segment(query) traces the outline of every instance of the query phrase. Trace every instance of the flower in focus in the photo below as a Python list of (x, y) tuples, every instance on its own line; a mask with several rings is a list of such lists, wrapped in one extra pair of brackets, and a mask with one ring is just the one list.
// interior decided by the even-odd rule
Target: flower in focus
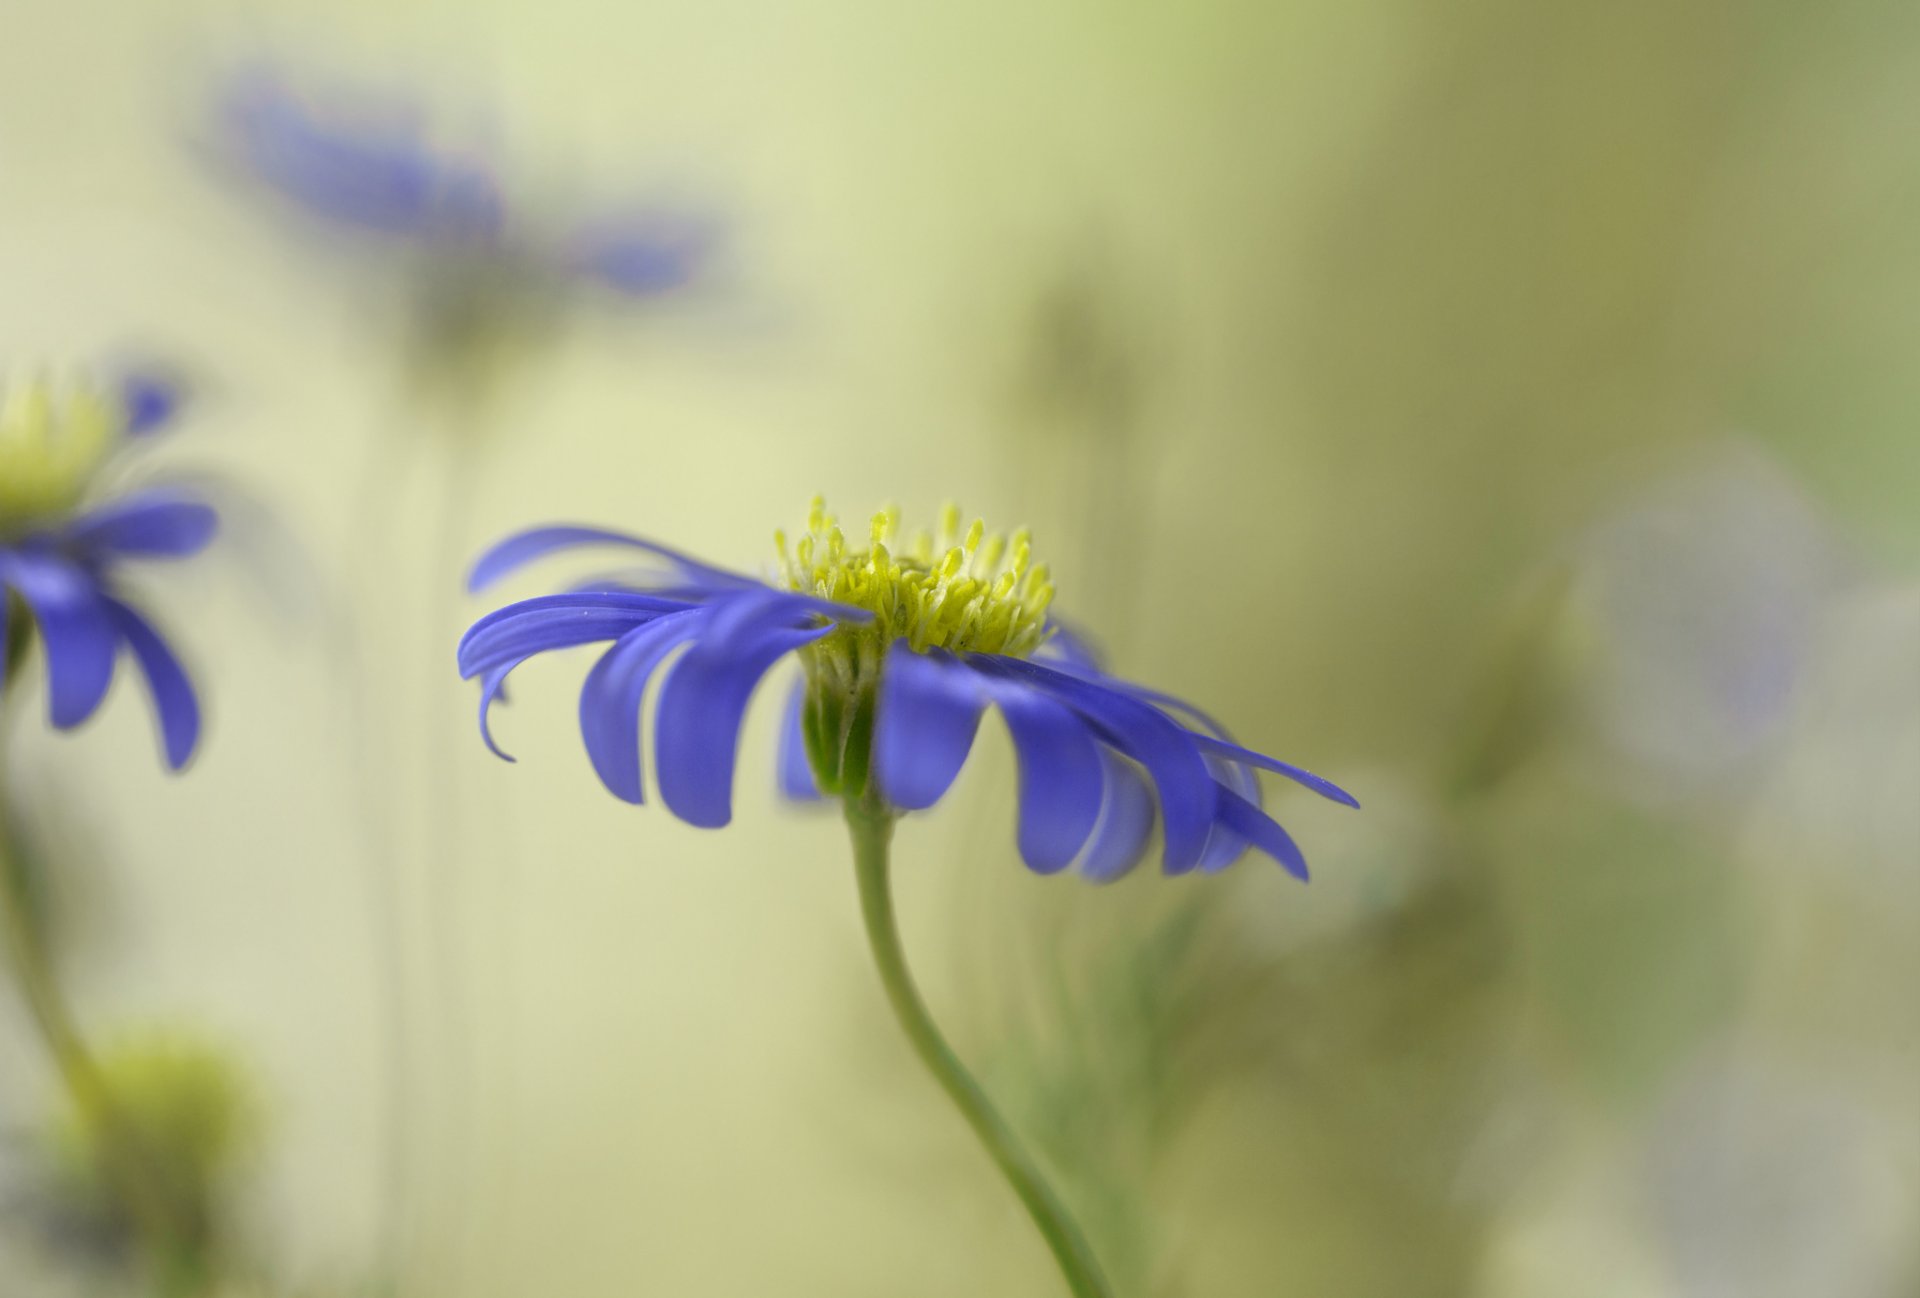
[(856, 550), (816, 499), (804, 534), (792, 546), (780, 535), (777, 585), (718, 568), (638, 537), (587, 527), (542, 527), (507, 538), (477, 561), (469, 584), (476, 591), (531, 560), (584, 544), (638, 548), (665, 568), (511, 604), (475, 622), (459, 646), (459, 670), (480, 682), (482, 735), (497, 754), (487, 718), (511, 671), (542, 652), (590, 643), (611, 643), (587, 676), (580, 697), (580, 725), (590, 759), (606, 788), (628, 802), (642, 803), (641, 704), (651, 678), (679, 650), (659, 689), (653, 744), (660, 797), (675, 816), (701, 828), (728, 824), (740, 725), (752, 692), (777, 661), (795, 655), (804, 671), (787, 701), (779, 763), (782, 789), (797, 799), (830, 795), (896, 812), (929, 809), (954, 783), (989, 705), (999, 711), (1011, 734), (1019, 765), (1019, 848), (1028, 867), (1045, 874), (1074, 866), (1092, 880), (1118, 878), (1144, 857), (1158, 815), (1168, 873), (1222, 869), (1254, 847), (1304, 879), (1306, 863), (1295, 841), (1263, 810), (1256, 770), (1274, 771), (1347, 806), (1355, 799), (1317, 774), (1241, 746), (1212, 718), (1176, 698), (1105, 674), (1089, 651), (1048, 616), (1053, 589), (1024, 532), (989, 537), (978, 520), (962, 533), (958, 510), (948, 507), (938, 535), (924, 533), (896, 549), (898, 515), (888, 510), (874, 517), (868, 547)]
[(197, 745), (201, 718), (192, 685), (166, 641), (146, 618), (121, 597), (118, 574), (126, 560), (189, 557), (207, 546), (218, 528), (212, 507), (179, 487), (148, 487), (89, 504), (102, 468), (130, 441), (143, 438), (168, 422), (179, 400), (174, 386), (151, 376), (131, 376), (112, 383), (25, 376), (7, 382), (0, 396), (0, 584), (8, 592), (0, 613), (5, 629), (5, 682), (11, 684), (35, 638), (45, 650), (51, 721), (60, 730), (79, 726), (96, 711), (110, 686), (121, 648), (127, 647), (144, 675), (158, 715), (166, 761), (175, 770), (185, 765)]

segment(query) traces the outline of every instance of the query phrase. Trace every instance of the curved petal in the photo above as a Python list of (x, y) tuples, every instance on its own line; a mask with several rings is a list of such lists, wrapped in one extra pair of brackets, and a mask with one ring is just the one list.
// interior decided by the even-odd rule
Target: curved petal
[(991, 655), (969, 655), (969, 661), (995, 673), (1035, 683), (1088, 721), (1100, 739), (1144, 766), (1157, 789), (1164, 827), (1164, 867), (1172, 874), (1192, 869), (1201, 859), (1215, 814), (1215, 782), (1194, 742), (1194, 736), (1152, 706), (1119, 691), (1034, 662)]
[(641, 708), (647, 683), (665, 657), (700, 630), (699, 609), (660, 617), (627, 633), (595, 663), (582, 686), (579, 702), (580, 729), (592, 765), (604, 785), (617, 797), (634, 805), (645, 802), (640, 747)]
[[(1292, 875), (1304, 882), (1310, 877), (1303, 853), (1293, 839), (1281, 826), (1250, 803), (1222, 787), (1219, 791), (1219, 817), (1225, 825), (1271, 857)], [(1231, 861), (1210, 868), (1221, 868)]]
[(673, 668), (662, 687), (656, 722), (655, 748), (660, 796), (677, 817), (700, 828), (718, 828), (731, 819), (731, 793), (742, 715), (754, 689), (775, 660), (825, 634), (832, 628), (794, 630), (774, 625), (722, 652), (697, 641)]
[(695, 606), (683, 601), (635, 592), (594, 591), (535, 597), (509, 604), (476, 620), (461, 637), (456, 657), (463, 663), (476, 652), (473, 647), (479, 640), (482, 653), (490, 641), (502, 633), (495, 628), (524, 625), (523, 620), (551, 621), (558, 612), (592, 610), (617, 610), (632, 614), (636, 623), (664, 614), (686, 610)]
[(481, 674), (478, 713), (479, 726), (484, 744), (497, 757), (510, 763), (517, 760), (497, 743), (491, 732), (490, 721), (491, 708), (496, 702), (505, 700), (505, 682), (510, 673), (532, 655), (527, 655), (495, 667)]
[(1333, 801), (1357, 809), (1360, 804), (1352, 795), (1332, 782), (1305, 769), (1229, 742), (1204, 735), (1194, 735), (1194, 740), (1204, 752), (1232, 763), (1254, 767), (1282, 775)]
[(611, 530), (575, 525), (555, 525), (526, 530), (510, 536), (487, 550), (476, 560), (468, 579), (468, 590), (475, 593), (526, 564), (557, 551), (591, 545), (609, 545), (640, 549), (665, 559), (704, 583), (728, 587), (761, 585), (750, 578), (707, 565), (680, 552), (636, 536)]
[(161, 635), (133, 608), (111, 597), (102, 597), (109, 615), (129, 646), (144, 675), (158, 717), (167, 763), (176, 771), (184, 768), (195, 750), (201, 727), (201, 713), (190, 679)]
[(951, 656), (938, 651), (917, 654), (903, 642), (896, 642), (889, 651), (883, 672), (875, 718), (874, 770), (880, 789), (891, 804), (906, 810), (923, 810), (935, 804), (950, 788), (970, 752), (988, 696), (981, 680)]
[(1099, 749), (1084, 720), (1035, 687), (1004, 681), (995, 683), (991, 694), (1012, 734), (1019, 765), (1019, 844), (1023, 861), (1037, 873), (1054, 873), (1071, 863), (1088, 841), (1100, 816), (1105, 780)]
[(33, 613), (46, 650), (51, 722), (57, 728), (68, 729), (83, 723), (97, 709), (111, 682), (121, 634), (106, 610), (97, 583), (78, 566), (59, 556), (14, 550), (0, 555), (0, 580), (17, 592)]
[(778, 755), (779, 790), (790, 800), (805, 802), (818, 801), (824, 796), (819, 788), (806, 748), (804, 729), (804, 712), (807, 694), (807, 683), (803, 677), (794, 683), (784, 709)]
[(588, 607), (559, 607), (526, 612), (517, 618), (496, 623), (468, 639), (457, 654), (462, 678), (477, 676), (510, 660), (521, 659), (536, 653), (588, 643), (615, 640), (637, 626), (653, 621), (657, 615), (614, 608)]
[(1128, 873), (1144, 855), (1155, 820), (1152, 792), (1134, 764), (1103, 747), (1100, 751), (1104, 777), (1104, 791), (1098, 822), (1078, 868), (1083, 875), (1094, 882), (1110, 882)]
[(177, 491), (155, 490), (133, 494), (82, 515), (61, 530), (62, 543), (83, 550), (103, 550), (123, 554), (162, 557), (189, 557), (208, 546), (218, 529), (218, 516), (209, 504)]

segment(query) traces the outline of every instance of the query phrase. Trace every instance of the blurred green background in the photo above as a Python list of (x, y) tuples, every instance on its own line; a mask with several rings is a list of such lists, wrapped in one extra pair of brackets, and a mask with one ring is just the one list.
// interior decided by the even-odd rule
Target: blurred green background
[[(771, 706), (750, 719), (736, 824), (708, 834), (607, 797), (578, 746), (568, 666), (530, 666), (497, 723), (518, 767), (484, 754), (452, 658), (464, 559), (514, 526), (562, 518), (623, 527), (751, 568), (818, 491), (853, 518), (891, 500), (922, 521), (950, 498), (998, 525), (1031, 524), (1067, 612), (1104, 642), (1118, 669), (1221, 713), (1245, 740), (1339, 778), (1364, 812), (1272, 791), (1317, 873), (1304, 889), (1258, 859), (1214, 880), (1138, 877), (1108, 889), (1026, 875), (1012, 850), (1012, 765), (996, 732), (953, 799), (900, 832), (903, 919), (937, 1012), (1063, 1175), (1125, 1294), (1670, 1298), (1910, 1295), (1920, 1283), (1920, 956), (1920, 365), (1920, 8), (1894, 4), (1195, 3), (1155, 6), (662, 3), (261, 4), (11, 1), (0, 60), (0, 355), (70, 361), (128, 348), (178, 363), (197, 396), (168, 464), (217, 476), (250, 502), (226, 560), (167, 575), (153, 604), (193, 663), (211, 709), (207, 747), (186, 777), (164, 778), (132, 687), (77, 737), (22, 727), (9, 761), (54, 873), (70, 994), (98, 1036), (166, 1029), (218, 1044), (247, 1079), (248, 1135), (219, 1173), (235, 1294), (1048, 1295), (1059, 1288), (1033, 1230), (894, 1037), (861, 947), (841, 826), (776, 805)], [(260, 56), (400, 89), (486, 147), (535, 206), (645, 194), (722, 213), (725, 248), (703, 287), (637, 310), (593, 299), (506, 340), (472, 402), (419, 388), (409, 257), (320, 239), (200, 156), (209, 87)], [(58, 1100), (13, 998), (0, 998), (0, 1293), (116, 1293), (117, 1273), (56, 1219), (35, 1168)]]

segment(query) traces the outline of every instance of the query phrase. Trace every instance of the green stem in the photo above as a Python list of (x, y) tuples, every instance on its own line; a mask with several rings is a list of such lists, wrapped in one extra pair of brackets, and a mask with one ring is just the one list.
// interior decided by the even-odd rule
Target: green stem
[(118, 1105), (103, 1071), (81, 1033), (59, 989), (36, 919), (25, 864), (8, 825), (0, 818), (0, 924), (22, 996), (81, 1120), (100, 1142), (105, 1169), (148, 1249), (157, 1291), (168, 1296), (199, 1292), (205, 1283), (190, 1231), (181, 1228), (174, 1205), (139, 1135)]
[(893, 815), (848, 801), (847, 818), (852, 837), (863, 919), (869, 943), (885, 991), (897, 1019), (915, 1051), (975, 1133), (1038, 1227), (1076, 1298), (1113, 1298), (1111, 1289), (1084, 1236), (1036, 1164), (936, 1027), (906, 965), (894, 912), (889, 867)]

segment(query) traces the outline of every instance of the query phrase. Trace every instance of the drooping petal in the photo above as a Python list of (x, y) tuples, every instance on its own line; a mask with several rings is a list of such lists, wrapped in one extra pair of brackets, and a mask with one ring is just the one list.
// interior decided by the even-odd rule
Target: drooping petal
[(494, 633), (476, 649), (469, 645), (463, 651), (460, 663), (462, 678), (480, 677), (482, 687), (478, 716), (484, 742), (495, 755), (507, 761), (515, 760), (496, 743), (490, 729), (490, 708), (501, 697), (507, 677), (523, 663), (544, 652), (618, 638), (637, 625), (645, 626), (659, 618), (629, 614), (625, 622), (605, 619), (608, 610), (594, 610), (604, 616), (585, 622), (578, 615), (550, 612), (531, 615), (524, 623), (493, 627)]
[(530, 598), (503, 607), (476, 620), (461, 637), (457, 657), (463, 663), (477, 652), (485, 652), (487, 645), (507, 633), (500, 628), (524, 627), (527, 623), (554, 620), (565, 611), (612, 610), (631, 614), (636, 623), (664, 614), (685, 610), (694, 606), (686, 602), (637, 592), (585, 591)]
[(166, 759), (171, 769), (181, 770), (190, 759), (196, 747), (201, 727), (201, 713), (191, 681), (162, 636), (133, 608), (111, 597), (102, 597), (108, 614), (129, 646), (146, 679), (159, 722)]
[(636, 805), (645, 802), (640, 746), (641, 707), (648, 682), (660, 663), (678, 646), (699, 632), (703, 612), (696, 609), (662, 616), (627, 633), (595, 663), (583, 684), (579, 701), (579, 719), (583, 740), (597, 775), (612, 794)]
[(906, 810), (923, 810), (935, 804), (950, 788), (970, 752), (988, 697), (981, 681), (959, 661), (941, 652), (916, 653), (902, 641), (892, 645), (884, 667), (875, 719), (874, 770), (881, 791), (892, 804)]
[(742, 715), (754, 689), (775, 660), (828, 633), (830, 626), (800, 631), (774, 625), (720, 653), (698, 642), (677, 662), (662, 687), (656, 721), (656, 756), (660, 793), (668, 808), (681, 819), (700, 828), (718, 828), (731, 819), (731, 794)]
[[(1305, 882), (1309, 876), (1304, 854), (1289, 834), (1277, 823), (1249, 802), (1223, 787), (1219, 789), (1218, 815), (1225, 825), (1271, 857), (1292, 875)], [(1217, 869), (1232, 862), (1228, 861), (1211, 867)]]
[(804, 729), (804, 714), (807, 692), (806, 680), (802, 678), (795, 682), (784, 707), (778, 754), (779, 787), (783, 795), (790, 800), (804, 802), (818, 801), (824, 796), (818, 786), (807, 751)]
[(178, 491), (159, 489), (134, 493), (84, 514), (66, 526), (60, 534), (63, 544), (82, 551), (101, 550), (122, 554), (161, 557), (189, 557), (209, 545), (218, 529), (218, 517), (211, 505)]
[(1086, 723), (1066, 707), (1034, 687), (1002, 680), (992, 687), (992, 697), (1007, 723), (1016, 749), (1019, 771), (1019, 845), (1023, 860), (1037, 873), (1054, 873), (1071, 863), (1087, 842), (1100, 816), (1105, 780), (1098, 747)]
[(498, 701), (504, 701), (506, 680), (513, 670), (527, 659), (522, 657), (492, 668), (480, 674), (481, 687), (478, 708), (478, 720), (484, 744), (497, 757), (510, 763), (517, 760), (497, 743), (491, 732), (490, 721), (491, 708)]
[(585, 606), (551, 608), (527, 612), (517, 618), (505, 619), (469, 637), (459, 650), (458, 663), (463, 678), (471, 678), (510, 660), (574, 645), (617, 639), (637, 626), (654, 620), (658, 614), (613, 608)]
[(1193, 735), (1194, 740), (1204, 752), (1224, 759), (1229, 762), (1258, 768), (1282, 775), (1331, 800), (1356, 809), (1360, 804), (1352, 795), (1332, 782), (1300, 767), (1208, 735)]
[(1155, 819), (1152, 792), (1135, 765), (1104, 747), (1099, 750), (1104, 774), (1104, 789), (1098, 822), (1078, 868), (1084, 877), (1096, 882), (1108, 882), (1122, 877), (1135, 866), (1145, 853)]
[(990, 671), (1036, 684), (1091, 723), (1100, 739), (1145, 767), (1158, 792), (1164, 829), (1164, 866), (1169, 873), (1184, 873), (1200, 861), (1214, 816), (1216, 784), (1190, 734), (1154, 707), (1118, 691), (1037, 663), (990, 655), (971, 655), (969, 661)]
[(586, 526), (556, 525), (526, 530), (509, 537), (490, 548), (475, 562), (468, 579), (468, 591), (477, 592), (518, 568), (556, 551), (586, 546), (608, 545), (639, 549), (663, 558), (703, 584), (728, 587), (760, 585), (750, 578), (708, 565), (683, 553), (630, 534)]
[(51, 724), (66, 730), (82, 723), (97, 709), (111, 682), (121, 635), (102, 601), (96, 582), (77, 565), (54, 554), (15, 550), (0, 553), (0, 580), (19, 594), (34, 615), (46, 651)]

